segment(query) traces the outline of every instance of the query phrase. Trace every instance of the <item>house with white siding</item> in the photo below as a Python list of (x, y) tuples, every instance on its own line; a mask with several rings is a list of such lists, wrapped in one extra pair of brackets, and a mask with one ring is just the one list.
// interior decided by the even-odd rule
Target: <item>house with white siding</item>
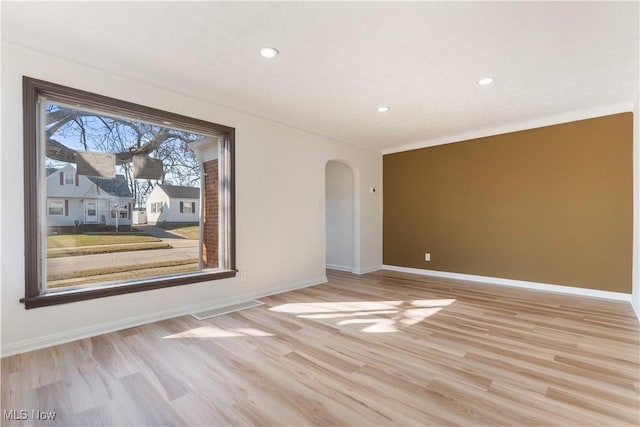
[(200, 187), (179, 186), (163, 184), (157, 184), (147, 199), (146, 204), (146, 210), (147, 220), (149, 224), (155, 224), (165, 222), (184, 222), (186, 223), (199, 222), (200, 216)]
[(76, 168), (70, 164), (60, 168), (46, 168), (46, 213), (49, 232), (62, 232), (81, 223), (86, 227), (129, 227), (131, 223), (133, 197), (124, 175), (118, 175), (114, 178), (92, 177), (77, 174)]

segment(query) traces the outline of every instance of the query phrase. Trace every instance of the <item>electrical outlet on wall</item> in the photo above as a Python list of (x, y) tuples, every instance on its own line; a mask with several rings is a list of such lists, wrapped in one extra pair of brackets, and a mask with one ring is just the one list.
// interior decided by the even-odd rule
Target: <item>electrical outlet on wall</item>
[(425, 253), (425, 261), (430, 261), (431, 257), (430, 258), (430, 253)]
[(240, 273), (240, 281), (246, 281), (247, 279), (247, 272), (243, 272), (245, 271), (241, 272)]

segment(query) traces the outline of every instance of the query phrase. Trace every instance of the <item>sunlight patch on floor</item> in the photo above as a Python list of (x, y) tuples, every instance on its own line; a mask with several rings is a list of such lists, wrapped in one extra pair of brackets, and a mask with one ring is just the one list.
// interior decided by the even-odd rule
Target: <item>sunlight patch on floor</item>
[(293, 314), (300, 318), (321, 320), (342, 319), (336, 323), (340, 326), (353, 325), (366, 325), (360, 331), (370, 333), (378, 333), (399, 332), (399, 327), (416, 325), (425, 319), (437, 313), (444, 308), (454, 303), (456, 299), (432, 299), (428, 300), (396, 301), (359, 301), (335, 302), (287, 303), (269, 309), (276, 312)]
[(273, 334), (252, 328), (236, 328), (225, 330), (212, 325), (210, 326), (204, 326), (192, 329), (163, 337), (163, 339), (203, 338), (217, 338), (240, 337), (244, 336), (263, 337), (274, 336)]
[(357, 319), (345, 320), (338, 323), (338, 325), (363, 324), (370, 324), (370, 325), (361, 329), (362, 332), (373, 333), (379, 333), (398, 332), (398, 329), (394, 326), (397, 321), (393, 319), (379, 318), (372, 318), (368, 319)]
[(377, 311), (367, 311), (347, 313), (333, 313), (311, 314), (306, 314), (297, 316), (301, 318), (316, 319), (327, 319), (345, 317), (350, 317), (367, 316), (375, 314), (393, 314), (398, 312), (398, 310), (381, 310)]
[(440, 311), (443, 307), (437, 307), (435, 308), (408, 309), (403, 312), (404, 318), (399, 321), (402, 323), (408, 325), (412, 325), (416, 324)]
[(313, 313), (333, 313), (359, 311), (380, 310), (394, 309), (404, 303), (404, 301), (351, 301), (347, 302), (323, 302), (301, 303), (289, 303), (274, 307), (269, 310), (274, 311), (294, 314)]

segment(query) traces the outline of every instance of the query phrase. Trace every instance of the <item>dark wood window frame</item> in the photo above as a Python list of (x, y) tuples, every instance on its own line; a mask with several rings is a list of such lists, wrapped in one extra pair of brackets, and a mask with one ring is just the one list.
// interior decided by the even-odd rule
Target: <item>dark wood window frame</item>
[[(121, 100), (24, 76), (23, 83), (24, 187), (25, 253), (25, 297), (20, 300), (24, 304), (26, 309), (131, 293), (221, 279), (235, 277), (236, 273), (235, 248), (235, 129), (230, 127)], [(135, 119), (159, 123), (168, 122), (174, 127), (182, 127), (207, 134), (214, 134), (224, 139), (228, 164), (228, 219), (225, 225), (228, 231), (228, 264), (225, 270), (212, 272), (208, 271), (172, 276), (128, 281), (121, 284), (100, 286), (48, 292), (42, 289), (42, 263), (46, 261), (41, 259), (42, 241), (41, 236), (39, 183), (44, 172), (40, 170), (40, 156), (44, 155), (38, 141), (38, 100), (40, 96), (49, 96), (69, 102), (81, 103), (85, 107), (122, 114)]]

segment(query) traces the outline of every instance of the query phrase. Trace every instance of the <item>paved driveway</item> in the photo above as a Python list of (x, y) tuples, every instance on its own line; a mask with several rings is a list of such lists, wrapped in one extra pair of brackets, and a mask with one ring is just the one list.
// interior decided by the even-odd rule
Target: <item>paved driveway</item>
[(183, 237), (177, 234), (173, 233), (169, 230), (163, 229), (163, 228), (151, 225), (136, 225), (135, 228), (141, 231), (158, 238), (163, 239), (177, 239), (188, 240)]
[(169, 230), (162, 229), (162, 228), (150, 225), (136, 225), (136, 228), (148, 234), (158, 238), (162, 241), (168, 243), (174, 248), (198, 247), (198, 241), (196, 240), (187, 239), (177, 234), (173, 233)]

